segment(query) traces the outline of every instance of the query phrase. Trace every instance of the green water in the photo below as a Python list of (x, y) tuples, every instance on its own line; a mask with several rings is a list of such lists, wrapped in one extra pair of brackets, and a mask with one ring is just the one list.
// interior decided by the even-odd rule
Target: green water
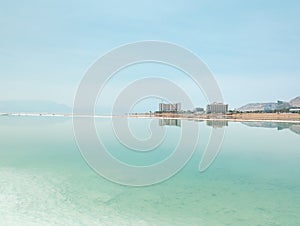
[[(221, 151), (209, 169), (202, 173), (198, 171), (199, 163), (208, 140), (211, 128), (204, 122), (196, 122), (200, 128), (199, 143), (193, 157), (180, 172), (165, 182), (151, 186), (136, 188), (119, 185), (102, 178), (89, 167), (82, 157), (77, 147), (73, 134), (72, 120), (64, 118), (26, 117), (6, 117), (2, 116), (0, 122), (0, 225), (300, 225), (300, 142), (299, 127), (285, 124), (255, 124), (229, 123)], [(172, 152), (172, 143), (178, 139), (180, 126), (168, 126), (165, 143), (157, 150), (159, 154), (152, 154), (150, 160), (124, 154), (127, 150), (113, 138), (112, 131), (108, 129), (109, 119), (98, 119), (96, 124), (100, 135), (105, 140), (113, 155), (130, 163), (134, 162), (138, 165), (142, 163), (152, 163), (155, 159), (162, 160)], [(147, 125), (150, 119), (131, 119), (132, 126), (142, 138), (148, 136)]]

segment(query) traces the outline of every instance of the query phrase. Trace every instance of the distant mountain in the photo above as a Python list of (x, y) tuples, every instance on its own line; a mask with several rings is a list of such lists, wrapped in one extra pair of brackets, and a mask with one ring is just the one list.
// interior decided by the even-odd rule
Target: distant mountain
[(13, 112), (32, 113), (71, 113), (72, 109), (68, 106), (63, 104), (56, 103), (51, 101), (39, 101), (33, 100), (21, 101), (15, 100), (17, 101), (0, 101), (0, 112), (5, 113), (15, 113)]
[(300, 107), (300, 96), (297, 97), (293, 99), (289, 102), (292, 107)]
[(275, 110), (277, 106), (277, 103), (273, 103), (271, 102), (269, 103), (251, 103), (241, 107), (236, 110), (238, 111), (245, 112), (250, 111), (248, 112), (260, 111)]
[(292, 107), (300, 107), (300, 96), (293, 99), (289, 102), (281, 101), (265, 103), (251, 103), (243, 106), (237, 109), (237, 111), (246, 112), (264, 111), (265, 112), (277, 110), (282, 110), (289, 109)]

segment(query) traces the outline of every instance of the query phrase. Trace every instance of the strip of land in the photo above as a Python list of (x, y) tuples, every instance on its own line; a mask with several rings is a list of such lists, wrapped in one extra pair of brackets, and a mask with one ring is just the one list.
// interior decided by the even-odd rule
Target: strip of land
[(259, 121), (282, 122), (287, 122), (300, 123), (300, 114), (294, 113), (245, 113), (223, 114), (191, 114), (169, 113), (160, 113), (158, 114), (154, 113), (150, 114), (148, 113), (142, 114), (144, 113), (139, 113), (127, 115), (117, 115), (113, 116), (105, 115), (80, 115), (66, 114), (44, 113), (1, 113), (0, 116), (31, 116), (36, 117), (40, 116), (49, 117), (86, 117), (105, 118), (118, 117), (141, 118), (155, 118), (178, 119), (189, 119), (193, 120), (214, 121), (212, 120), (221, 121)]
[(206, 120), (212, 120), (237, 121), (267, 121), (278, 122), (276, 121), (283, 122), (295, 122), (300, 123), (300, 114), (290, 113), (247, 113), (225, 114), (199, 114), (199, 115), (172, 113), (162, 113), (158, 114), (151, 114), (153, 115), (145, 114), (141, 114), (131, 115), (128, 117), (153, 117), (162, 118), (185, 119)]

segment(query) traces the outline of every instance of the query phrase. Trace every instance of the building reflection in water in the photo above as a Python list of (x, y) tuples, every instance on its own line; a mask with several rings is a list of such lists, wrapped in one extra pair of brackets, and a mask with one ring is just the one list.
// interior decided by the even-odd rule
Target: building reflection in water
[(206, 121), (206, 125), (214, 128), (220, 128), (227, 127), (228, 125), (228, 121), (216, 120), (208, 120), (210, 121)]
[(181, 120), (179, 119), (159, 119), (159, 126), (176, 126), (181, 127)]

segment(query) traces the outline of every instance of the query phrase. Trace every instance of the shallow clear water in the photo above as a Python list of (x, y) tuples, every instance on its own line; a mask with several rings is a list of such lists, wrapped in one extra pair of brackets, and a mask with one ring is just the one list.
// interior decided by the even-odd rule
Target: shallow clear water
[[(281, 123), (247, 123), (229, 122), (221, 151), (211, 166), (204, 173), (198, 171), (200, 161), (212, 128), (204, 122), (196, 122), (200, 128), (199, 143), (193, 157), (180, 172), (166, 181), (152, 186), (135, 188), (120, 185), (106, 180), (93, 171), (83, 159), (76, 145), (73, 133), (72, 120), (67, 118), (23, 117), (0, 117), (0, 225), (300, 225), (299, 213), (300, 209), (300, 142), (299, 127)], [(149, 159), (127, 153), (126, 148), (116, 141), (109, 127), (109, 119), (96, 119), (99, 136), (104, 140), (115, 157), (136, 165), (150, 164), (163, 159), (171, 153), (174, 144), (180, 133), (180, 126), (166, 126), (167, 130), (165, 141)], [(150, 119), (130, 119), (133, 129), (142, 138), (149, 136), (148, 126)]]

